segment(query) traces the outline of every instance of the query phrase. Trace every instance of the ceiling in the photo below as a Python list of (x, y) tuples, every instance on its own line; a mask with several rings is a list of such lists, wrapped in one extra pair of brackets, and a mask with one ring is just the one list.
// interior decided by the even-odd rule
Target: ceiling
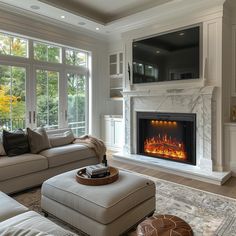
[(196, 0), (26, 0), (22, 1), (16, 0), (0, 0), (0, 9), (5, 10), (9, 10), (12, 12), (16, 12), (25, 16), (30, 16), (33, 18), (38, 17), (45, 21), (51, 20), (58, 25), (60, 21), (60, 25), (76, 27), (78, 29), (85, 30), (89, 30), (89, 32), (95, 32), (98, 34), (107, 36), (117, 34), (126, 31), (123, 29), (132, 29), (139, 24), (143, 22), (147, 23), (150, 19), (159, 16), (161, 12), (165, 12), (160, 7), (169, 8), (177, 8), (172, 4), (177, 4), (188, 1), (192, 2)]
[[(187, 12), (191, 12), (192, 9), (203, 9), (212, 6), (218, 2), (223, 2), (226, 0), (26, 0), (22, 1), (16, 0), (0, 0), (0, 10), (7, 10), (11, 12), (31, 17), (34, 19), (37, 17), (43, 21), (46, 22), (50, 21), (65, 27), (73, 27), (73, 29), (80, 30), (102, 36), (115, 38), (123, 32), (146, 26), (151, 24), (155, 24), (155, 27), (169, 19), (178, 15), (181, 17), (183, 16), (183, 11)], [(236, 2), (236, 0), (228, 0), (226, 1)]]
[(73, 13), (98, 22), (106, 24), (107, 23), (133, 14), (153, 7), (173, 1), (174, 0), (114, 0), (116, 1), (110, 0), (66, 0), (68, 1), (60, 0), (39, 0), (39, 1)]

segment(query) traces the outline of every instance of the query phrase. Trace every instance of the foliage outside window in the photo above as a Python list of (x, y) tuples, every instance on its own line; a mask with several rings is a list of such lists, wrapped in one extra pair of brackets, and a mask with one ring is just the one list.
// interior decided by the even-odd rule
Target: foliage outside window
[(86, 76), (73, 73), (67, 73), (68, 87), (67, 85), (68, 95), (68, 122), (69, 126), (76, 134), (78, 136), (85, 134), (85, 123), (86, 93)]
[(28, 40), (13, 36), (5, 35), (7, 34), (0, 33), (0, 54), (5, 55), (9, 55), (21, 57), (28, 57)]
[(84, 52), (71, 49), (67, 49), (66, 48), (65, 53), (66, 64), (71, 65), (78, 66), (82, 66), (87, 67), (87, 53)]
[(58, 128), (58, 107), (59, 109), (58, 103), (59, 99), (58, 88), (59, 73), (58, 72), (42, 70), (37, 70), (37, 84), (36, 88), (37, 98), (37, 126), (44, 126), (52, 128)]
[(56, 46), (43, 43), (39, 42), (34, 42), (34, 59), (36, 60), (48, 62), (59, 63), (61, 62), (61, 48)]
[(0, 123), (0, 131), (3, 129), (10, 130), (20, 128), (25, 128), (25, 117), (26, 109), (25, 102), (26, 96), (25, 83), (26, 73), (25, 68), (20, 67), (16, 67), (6, 66), (0, 65), (0, 118), (1, 116)]

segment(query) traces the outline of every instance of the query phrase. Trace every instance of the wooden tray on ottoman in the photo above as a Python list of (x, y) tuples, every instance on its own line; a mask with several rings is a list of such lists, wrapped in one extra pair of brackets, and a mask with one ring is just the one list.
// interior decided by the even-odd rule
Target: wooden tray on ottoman
[(119, 171), (117, 168), (109, 166), (110, 175), (105, 177), (99, 178), (89, 178), (86, 174), (86, 168), (83, 168), (79, 169), (76, 175), (76, 179), (78, 183), (85, 185), (89, 185), (93, 186), (104, 185), (109, 184), (114, 182), (118, 179), (119, 175)]

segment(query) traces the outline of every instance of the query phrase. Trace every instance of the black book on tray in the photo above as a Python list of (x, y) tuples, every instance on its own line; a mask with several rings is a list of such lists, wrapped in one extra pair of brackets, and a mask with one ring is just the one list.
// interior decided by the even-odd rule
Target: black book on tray
[(89, 175), (96, 175), (100, 174), (107, 173), (108, 169), (108, 166), (104, 166), (103, 164), (96, 164), (98, 165), (94, 165), (88, 166), (86, 168), (86, 174)]
[(98, 174), (94, 174), (92, 175), (88, 174), (86, 175), (90, 178), (102, 178), (107, 176), (108, 174), (106, 171), (105, 173)]

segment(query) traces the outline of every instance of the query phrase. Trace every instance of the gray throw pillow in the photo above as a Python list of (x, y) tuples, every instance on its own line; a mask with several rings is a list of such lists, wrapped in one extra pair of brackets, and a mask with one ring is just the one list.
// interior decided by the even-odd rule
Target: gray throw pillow
[(2, 135), (4, 149), (6, 153), (9, 157), (20, 155), (29, 152), (29, 147), (28, 140), (27, 136), (22, 129), (20, 129), (13, 132), (9, 132), (5, 130), (3, 130), (3, 137)]
[(50, 143), (51, 147), (56, 147), (70, 144), (71, 143), (75, 140), (75, 138), (72, 131), (67, 131), (63, 133), (53, 134), (48, 136), (49, 138)]
[(40, 127), (41, 128), (38, 128), (34, 131), (29, 128), (27, 128), (27, 131), (29, 143), (31, 153), (35, 154), (40, 152), (46, 149), (50, 148), (50, 145), (47, 134), (44, 128)]

